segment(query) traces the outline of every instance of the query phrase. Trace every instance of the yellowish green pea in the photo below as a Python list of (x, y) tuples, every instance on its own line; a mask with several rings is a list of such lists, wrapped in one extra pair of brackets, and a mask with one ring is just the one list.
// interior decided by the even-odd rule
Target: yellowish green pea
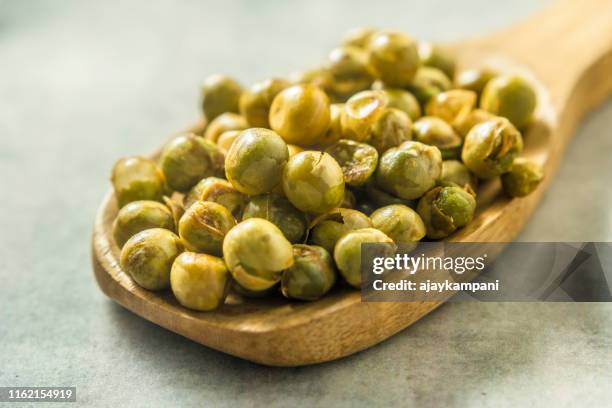
[(184, 249), (180, 238), (175, 234), (167, 229), (157, 228), (152, 228), (140, 232), (130, 238), (122, 248), (120, 258), (120, 265), (123, 271), (127, 273), (138, 285), (146, 289), (153, 290), (159, 290), (167, 288), (170, 284), (170, 273), (172, 265), (175, 259)]
[(173, 294), (182, 306), (198, 311), (213, 311), (223, 304), (229, 288), (229, 274), (224, 261), (220, 258), (209, 255), (190, 252), (184, 252), (175, 259), (170, 272), (170, 281)]

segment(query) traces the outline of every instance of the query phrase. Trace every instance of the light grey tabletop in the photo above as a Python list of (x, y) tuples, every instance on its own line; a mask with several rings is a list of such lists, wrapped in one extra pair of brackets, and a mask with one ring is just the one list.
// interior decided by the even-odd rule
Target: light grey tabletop
[[(95, 285), (89, 259), (89, 240), (95, 210), (108, 186), (109, 169), (119, 156), (149, 152), (173, 132), (191, 123), (198, 114), (198, 85), (207, 74), (224, 71), (247, 82), (299, 69), (322, 59), (347, 28), (362, 25), (399, 28), (424, 39), (443, 40), (487, 32), (521, 18), (545, 3), (526, 0), (495, 2), (483, 0), (418, 2), (345, 0), (196, 2), (152, 1), (0, 1), (0, 185), (4, 193), (0, 203), (0, 386), (77, 386), (78, 403), (91, 405), (178, 406), (406, 405), (439, 406), (605, 406), (612, 402), (612, 304), (522, 304), (468, 303), (447, 305), (381, 345), (343, 360), (312, 367), (282, 369), (261, 367), (208, 349), (138, 318), (105, 298)], [(608, 182), (612, 169), (612, 104), (608, 102), (587, 118), (577, 132), (555, 180), (522, 236), (521, 240), (612, 240), (612, 191)]]

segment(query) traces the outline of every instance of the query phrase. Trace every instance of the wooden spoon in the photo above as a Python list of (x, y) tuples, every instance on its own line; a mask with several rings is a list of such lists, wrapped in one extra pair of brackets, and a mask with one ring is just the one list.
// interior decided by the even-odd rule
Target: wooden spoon
[[(340, 289), (318, 301), (310, 303), (291, 302), (280, 299), (247, 299), (231, 296), (226, 304), (215, 312), (201, 313), (190, 311), (180, 306), (170, 293), (155, 293), (140, 288), (119, 267), (119, 250), (112, 241), (111, 226), (118, 210), (112, 193), (108, 193), (97, 214), (92, 239), (94, 272), (99, 285), (106, 295), (133, 312), (159, 325), (209, 347), (259, 363), (278, 366), (297, 366), (322, 362), (346, 356), (374, 345), (402, 330), (439, 306), (441, 302), (426, 302), (362, 303), (359, 291)], [(527, 221), (550, 181), (571, 135), (581, 117), (609, 95), (612, 89), (612, 7), (608, 0), (584, 0), (578, 3), (568, 0), (557, 4), (522, 23), (484, 38), (479, 38), (452, 45), (457, 54), (460, 67), (493, 66), (503, 71), (519, 71), (537, 84), (539, 101), (536, 121), (525, 134), (525, 155), (535, 158), (545, 164), (547, 176), (543, 184), (534, 194), (522, 199), (509, 199), (500, 194), (499, 182), (485, 184), (479, 191), (480, 207), (474, 222), (450, 239), (455, 241), (510, 242)]]

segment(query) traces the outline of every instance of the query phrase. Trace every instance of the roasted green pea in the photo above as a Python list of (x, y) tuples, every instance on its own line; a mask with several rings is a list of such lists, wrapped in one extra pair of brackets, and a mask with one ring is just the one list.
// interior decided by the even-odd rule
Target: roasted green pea
[(173, 196), (169, 197), (164, 195), (163, 201), (171, 213), (175, 228), (177, 226), (180, 219), (184, 213), (185, 209), (183, 205), (182, 198), (177, 196)]
[(387, 244), (383, 252), (388, 256), (392, 256), (396, 249), (392, 239), (382, 232), (373, 228), (366, 228), (349, 232), (338, 241), (334, 249), (334, 258), (336, 265), (344, 279), (352, 286), (358, 288), (361, 286), (361, 252), (363, 243), (372, 243)]
[(405, 205), (411, 207), (413, 207), (417, 204), (411, 200), (402, 199), (395, 196), (380, 189), (377, 185), (374, 179), (371, 179), (366, 185), (365, 191), (368, 199), (371, 204), (376, 208), (371, 209), (373, 211), (378, 208), (390, 205), (396, 204), (400, 204)]
[(223, 113), (210, 122), (205, 131), (204, 135), (205, 139), (216, 143), (220, 137), (224, 132), (236, 130), (245, 130), (248, 126), (244, 117), (235, 113)]
[(416, 41), (403, 33), (386, 31), (381, 31), (373, 35), (369, 43), (369, 63), (377, 78), (381, 79), (386, 85), (400, 87), (407, 86), (412, 80), (420, 64)]
[(133, 201), (144, 200), (162, 201), (162, 198), (166, 191), (166, 184), (164, 175), (157, 167), (153, 161), (140, 157), (131, 157), (118, 160), (113, 167), (111, 179), (116, 197), (118, 209)]
[(371, 27), (360, 27), (349, 30), (343, 38), (342, 43), (344, 45), (357, 47), (363, 49), (367, 49), (369, 45), (370, 40), (377, 30)]
[(169, 186), (174, 190), (183, 192), (187, 191), (191, 188), (200, 180), (205, 177), (223, 174), (224, 155), (214, 143), (195, 135), (191, 134), (176, 137), (165, 146), (161, 154), (160, 161), (160, 165)]
[(372, 175), (376, 169), (378, 162), (378, 151), (368, 144), (361, 143), (346, 139), (342, 139), (327, 148), (325, 152), (331, 155), (338, 163), (342, 169), (344, 177), (345, 183), (352, 186), (359, 186), (364, 184)]
[(436, 68), (444, 72), (449, 78), (453, 78), (455, 74), (456, 64), (455, 60), (448, 50), (437, 45), (427, 42), (420, 42), (418, 48), (419, 57), (422, 65)]
[(493, 118), (496, 116), (488, 112), (481, 109), (474, 109), (467, 115), (461, 119), (455, 122), (454, 127), (455, 129), (462, 138), (465, 138), (466, 136), (473, 127), (478, 124)]
[(441, 92), (429, 99), (425, 111), (427, 115), (439, 117), (452, 126), (462, 123), (474, 108), (476, 104), (477, 95), (472, 91), (457, 89), (443, 92)]
[(442, 174), (438, 183), (443, 186), (454, 185), (463, 188), (467, 191), (475, 192), (477, 190), (478, 182), (477, 178), (474, 176), (464, 164), (457, 160), (445, 160), (442, 165)]
[(365, 90), (369, 88), (374, 80), (371, 74), (368, 66), (367, 55), (362, 49), (351, 46), (343, 46), (335, 48), (331, 51), (328, 58), (327, 69), (332, 78), (331, 89), (328, 90), (340, 100), (345, 100), (349, 97), (357, 92)]
[(146, 289), (153, 290), (159, 290), (167, 288), (170, 284), (170, 273), (172, 264), (177, 256), (183, 251), (183, 246), (179, 237), (169, 230), (160, 228), (152, 228), (140, 232), (130, 238), (122, 248), (120, 258), (120, 263), (122, 270), (132, 277), (133, 280), (140, 286)]
[(419, 68), (413, 79), (411, 84), (408, 86), (408, 90), (414, 95), (422, 106), (426, 105), (430, 98), (440, 93), (451, 89), (452, 85), (451, 81), (444, 72), (436, 68), (424, 66)]
[(289, 75), (288, 79), (291, 85), (299, 85), (308, 84), (316, 86), (325, 91), (331, 87), (332, 79), (330, 74), (325, 67), (320, 66), (300, 71), (295, 72)]
[(440, 150), (443, 159), (451, 159), (458, 158), (462, 143), (462, 139), (447, 122), (437, 117), (431, 116), (425, 116), (416, 121), (413, 126), (413, 136), (416, 141), (429, 145), (435, 146)]
[(412, 123), (408, 115), (402, 111), (394, 108), (387, 108), (372, 126), (370, 136), (367, 142), (377, 150), (380, 155), (390, 148), (398, 146), (404, 142), (412, 139)]
[(272, 129), (278, 133), (287, 143), (307, 146), (318, 144), (323, 138), (328, 129), (330, 122), (330, 104), (328, 96), (317, 86), (305, 84), (303, 85), (295, 85), (281, 91), (274, 99), (270, 108), (269, 121)]
[(223, 206), (214, 202), (206, 201), (198, 201), (189, 207), (179, 221), (178, 232), (186, 247), (192, 251), (206, 253), (214, 255), (221, 255), (222, 243), (227, 232), (236, 225), (236, 221), (230, 212)]
[(500, 117), (497, 117), (481, 123), (473, 127), (465, 138), (464, 145), (462, 151), (462, 160), (468, 169), (479, 178), (488, 179), (496, 177), (510, 170), (510, 168), (515, 158), (521, 153), (523, 145), (521, 134), (516, 129), (508, 120)]
[(293, 245), (293, 265), (288, 269), (284, 271), (281, 281), (281, 290), (284, 296), (290, 299), (307, 300), (315, 300), (326, 294), (332, 287), (336, 281), (336, 272), (334, 266), (334, 262), (330, 254), (325, 249), (318, 246), (308, 245)]
[(163, 228), (174, 231), (175, 227), (173, 216), (169, 208), (159, 202), (146, 200), (132, 202), (121, 208), (113, 224), (112, 231), (114, 239), (118, 247), (122, 247), (128, 239), (137, 233), (150, 228)]
[(476, 206), (476, 202), (473, 196), (462, 188), (454, 186), (449, 186), (445, 187), (436, 187), (426, 193), (420, 200), (417, 207), (417, 211), (421, 217), (427, 229), (427, 237), (433, 239), (443, 238), (449, 235), (458, 229), (468, 224), (473, 218)]
[(283, 90), (287, 88), (291, 85), (289, 81), (281, 78), (274, 78), (256, 83), (248, 89), (244, 91), (240, 99), (240, 111), (243, 116), (251, 127), (270, 128), (269, 117), (270, 108), (274, 98)]
[(480, 107), (496, 115), (506, 117), (516, 128), (520, 129), (526, 126), (532, 121), (536, 106), (537, 99), (536, 94), (532, 86), (524, 78), (514, 75), (501, 75), (489, 80), (482, 92), (480, 103)]
[(414, 243), (419, 241), (426, 235), (426, 228), (420, 216), (411, 208), (400, 204), (396, 204), (380, 208), (372, 213), (371, 216), (373, 227), (383, 232), (397, 244), (403, 244), (409, 251), (415, 247)]
[(386, 108), (388, 101), (386, 94), (382, 91), (362, 91), (352, 96), (346, 103), (340, 117), (341, 128), (343, 137), (349, 139), (362, 142), (367, 140), (370, 134), (372, 126), (382, 115)]
[(304, 151), (290, 158), (284, 169), (282, 179), (282, 185), (285, 195), (293, 205), (302, 211), (310, 213), (319, 214), (326, 212), (340, 205), (344, 196), (345, 184), (342, 169), (335, 159), (327, 153), (315, 151)]
[(330, 105), (330, 124), (328, 129), (324, 136), (321, 139), (319, 143), (322, 146), (327, 146), (336, 142), (342, 138), (341, 116), (344, 109), (345, 103), (335, 103)]
[(280, 229), (270, 222), (259, 218), (250, 218), (240, 223), (227, 233), (223, 243), (223, 252), (226, 263), (234, 279), (244, 288), (253, 291), (260, 291), (268, 289), (280, 281), (282, 271), (292, 266), (294, 261), (291, 243), (286, 239)]
[(434, 186), (441, 174), (442, 158), (440, 151), (437, 147), (410, 141), (404, 143), (398, 147), (389, 149), (382, 156), (376, 174), (376, 181), (380, 188), (400, 198), (408, 200), (418, 198)]
[(307, 245), (294, 245), (293, 250), (294, 262), (292, 266), (283, 272), (281, 282), (281, 289), (284, 296), (291, 299), (305, 300), (310, 301), (318, 299), (327, 293), (332, 287), (337, 279), (332, 257), (323, 247)]
[(260, 128), (252, 128), (246, 130), (235, 140), (226, 156), (225, 169), (227, 178), (237, 190), (245, 194), (252, 195), (262, 194), (271, 191), (280, 183), (282, 171), (289, 157), (287, 145), (280, 136), (271, 130)]
[(216, 142), (219, 149), (226, 155), (233, 143), (243, 131), (239, 130), (229, 130), (231, 131), (226, 131), (221, 134)]
[(210, 121), (223, 113), (230, 112), (239, 113), (239, 99), (242, 92), (242, 86), (231, 78), (221, 75), (214, 75), (207, 78), (204, 83), (201, 90), (202, 102), (202, 109), (206, 118)]
[(523, 197), (533, 192), (541, 182), (544, 176), (542, 165), (532, 160), (524, 158), (518, 158), (514, 160), (509, 172), (503, 174), (501, 178), (503, 187), (505, 192), (512, 197)]
[(252, 197), (244, 211), (242, 219), (245, 220), (251, 218), (260, 218), (271, 222), (279, 228), (291, 243), (297, 243), (301, 241), (307, 229), (307, 221), (305, 215), (297, 209), (284, 197), (278, 194), (272, 193)]
[(356, 198), (353, 192), (347, 188), (345, 188), (344, 196), (343, 200), (339, 206), (341, 208), (351, 209), (355, 207), (356, 203)]
[(456, 78), (455, 84), (457, 88), (470, 90), (479, 95), (481, 94), (488, 81), (494, 78), (497, 74), (494, 70), (483, 68), (479, 68), (475, 69), (470, 69), (461, 72)]
[(354, 230), (365, 228), (372, 227), (372, 223), (368, 216), (359, 211), (345, 208), (336, 208), (328, 213), (321, 215), (313, 221), (309, 237), (310, 243), (320, 246), (332, 253), (338, 240), (347, 233)]
[(194, 203), (198, 201), (202, 201), (202, 192), (210, 185), (217, 182), (223, 182), (227, 180), (212, 176), (204, 178), (197, 183), (183, 198), (183, 204), (184, 208), (188, 208)]
[(422, 114), (419, 102), (414, 95), (404, 89), (394, 88), (382, 88), (387, 97), (388, 102), (386, 107), (399, 109), (407, 114), (413, 122), (423, 115)]
[(184, 252), (176, 258), (172, 266), (170, 277), (171, 288), (174, 295), (182, 306), (199, 311), (208, 311), (216, 309), (223, 304), (229, 288), (229, 274), (226, 265), (222, 259), (209, 255), (190, 252)]
[(246, 196), (234, 188), (232, 184), (226, 180), (214, 177), (210, 177), (202, 180), (192, 188), (184, 200), (186, 209), (194, 203), (198, 201), (209, 201), (218, 203), (225, 207), (236, 219), (240, 219), (248, 200)]

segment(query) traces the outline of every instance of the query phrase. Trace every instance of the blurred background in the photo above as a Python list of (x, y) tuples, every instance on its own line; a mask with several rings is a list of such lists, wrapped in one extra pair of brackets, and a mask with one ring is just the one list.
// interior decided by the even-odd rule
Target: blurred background
[[(246, 84), (306, 67), (321, 62), (347, 29), (364, 25), (398, 29), (431, 41), (451, 41), (486, 33), (508, 25), (550, 4), (546, 1), (435, 0), (430, 2), (338, 0), (286, 1), (18, 1), (0, 0), (0, 183), (3, 193), (0, 204), (0, 386), (77, 386), (77, 401), (86, 404), (252, 406), (407, 404), (457, 406), (600, 405), (612, 397), (612, 304), (523, 304), (469, 303), (446, 305), (407, 330), (369, 350), (336, 362), (296, 369), (275, 369), (258, 366), (208, 349), (147, 322), (113, 304), (98, 291), (90, 265), (89, 239), (96, 208), (109, 187), (108, 178), (112, 163), (119, 157), (150, 152), (171, 134), (192, 124), (199, 116), (199, 84), (211, 73), (228, 73)], [(609, 100), (582, 121), (548, 192), (519, 239), (527, 241), (612, 241), (612, 220), (610, 178), (612, 171), (612, 104)]]

